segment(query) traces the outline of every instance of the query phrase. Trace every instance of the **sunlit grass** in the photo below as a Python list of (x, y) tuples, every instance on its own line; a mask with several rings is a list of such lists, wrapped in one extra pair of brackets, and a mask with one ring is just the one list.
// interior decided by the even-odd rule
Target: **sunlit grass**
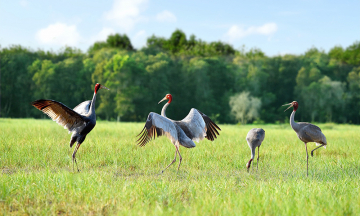
[[(356, 215), (360, 213), (359, 183), (360, 175), (359, 149), (360, 127), (349, 125), (319, 124), (328, 140), (328, 148), (315, 151), (314, 157), (309, 157), (309, 177), (306, 177), (306, 155), (304, 146), (289, 125), (264, 125), (250, 126), (220, 125), (222, 131), (218, 139), (212, 142), (206, 140), (196, 144), (196, 148), (188, 149), (181, 147), (181, 152), (183, 159), (180, 171), (176, 170), (178, 161), (161, 175), (161, 170), (173, 160), (175, 148), (166, 138), (159, 138), (141, 148), (136, 145), (135, 137), (142, 129), (144, 123), (130, 123), (98, 122), (95, 128), (87, 137), (77, 154), (78, 163), (81, 173), (73, 172), (71, 155), (73, 150), (69, 148), (70, 135), (52, 120), (22, 120), (0, 119), (0, 213), (5, 214), (40, 214), (44, 215), (69, 214), (172, 215), (290, 215)], [(245, 140), (247, 132), (254, 127), (262, 127), (266, 132), (265, 140), (260, 148), (259, 170), (256, 172), (256, 159), (252, 165), (253, 169), (247, 174), (245, 165), (250, 158), (250, 151)], [(315, 144), (309, 144), (309, 150), (315, 149)]]

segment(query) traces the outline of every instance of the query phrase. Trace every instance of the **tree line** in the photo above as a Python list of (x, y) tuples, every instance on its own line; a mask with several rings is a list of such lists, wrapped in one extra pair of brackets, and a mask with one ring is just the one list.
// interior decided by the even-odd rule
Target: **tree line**
[(99, 119), (118, 121), (144, 121), (151, 110), (160, 113), (161, 106), (156, 103), (167, 93), (173, 94), (173, 101), (166, 114), (173, 119), (183, 119), (192, 107), (202, 111), (219, 123), (254, 122), (274, 123), (288, 121), (289, 113), (284, 114), (282, 105), (296, 100), (300, 103), (296, 119), (303, 121), (331, 122), (360, 124), (360, 42), (355, 42), (347, 48), (335, 46), (328, 52), (312, 47), (301, 55), (266, 56), (260, 49), (254, 48), (247, 51), (234, 49), (231, 45), (223, 42), (206, 42), (191, 35), (188, 39), (182, 30), (175, 30), (169, 38), (158, 37), (154, 35), (148, 38), (146, 46), (138, 50), (134, 49), (129, 38), (125, 35), (117, 34), (108, 36), (107, 40), (94, 43), (85, 53), (74, 47), (65, 47), (57, 52), (34, 50), (17, 45), (0, 49), (1, 95), (1, 105), (0, 116), (14, 118), (44, 118), (43, 114), (32, 107), (31, 102), (37, 99), (53, 99), (61, 102), (72, 108), (81, 102), (92, 98), (94, 85), (99, 82), (111, 90), (99, 92), (96, 112)]

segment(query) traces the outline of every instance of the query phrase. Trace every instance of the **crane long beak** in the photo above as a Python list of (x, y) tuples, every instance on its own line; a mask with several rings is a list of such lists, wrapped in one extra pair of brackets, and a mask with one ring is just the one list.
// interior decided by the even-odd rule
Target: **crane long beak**
[(291, 105), (285, 110), (284, 111), (284, 112), (290, 108), (294, 106), (293, 105), (292, 103), (288, 103), (288, 104), (281, 105), (284, 106)]
[(165, 97), (160, 101), (157, 103), (159, 104), (168, 98)]
[(110, 89), (102, 85), (101, 84), (100, 89), (105, 89), (110, 90)]

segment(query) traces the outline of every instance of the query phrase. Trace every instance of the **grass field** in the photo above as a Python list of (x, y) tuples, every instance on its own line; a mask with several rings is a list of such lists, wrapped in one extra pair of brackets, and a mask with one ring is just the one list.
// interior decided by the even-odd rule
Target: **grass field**
[[(183, 159), (179, 172), (176, 163), (161, 175), (161, 171), (174, 157), (175, 148), (167, 138), (159, 138), (140, 148), (135, 143), (135, 137), (142, 129), (144, 123), (129, 123), (99, 122), (80, 148), (77, 157), (80, 173), (73, 172), (71, 155), (73, 150), (69, 148), (70, 134), (51, 120), (16, 119), (0, 119), (0, 214), (9, 215), (15, 214), (46, 215), (225, 215), (360, 215), (360, 209), (360, 141), (360, 126), (325, 124), (319, 124), (328, 140), (328, 148), (315, 151), (314, 157), (309, 157), (309, 177), (306, 177), (306, 155), (304, 146), (289, 125), (248, 125), (244, 126), (220, 125), (222, 129), (221, 134), (214, 142), (202, 141), (193, 149), (180, 148)], [(253, 169), (248, 174), (245, 166), (250, 157), (250, 150), (245, 140), (247, 132), (254, 127), (261, 127), (267, 132), (260, 150), (259, 168), (256, 172), (256, 159), (252, 165)], [(311, 143), (308, 150), (315, 148), (315, 144)]]

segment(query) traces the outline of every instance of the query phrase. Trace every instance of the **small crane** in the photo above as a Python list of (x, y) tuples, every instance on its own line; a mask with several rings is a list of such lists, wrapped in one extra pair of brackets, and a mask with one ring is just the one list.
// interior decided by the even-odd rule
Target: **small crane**
[(74, 169), (74, 162), (76, 163), (78, 172), (79, 171), (76, 159), (76, 153), (80, 146), (84, 141), (88, 133), (95, 127), (96, 123), (95, 105), (96, 97), (98, 90), (103, 88), (109, 90), (109, 89), (102, 85), (98, 83), (95, 86), (94, 94), (92, 100), (85, 101), (76, 106), (74, 109), (72, 109), (61, 103), (54, 100), (48, 100), (42, 99), (32, 102), (32, 105), (41, 111), (49, 116), (52, 120), (57, 122), (61, 126), (62, 126), (70, 132), (73, 132), (70, 141), (70, 149), (76, 141), (77, 143), (76, 148), (75, 148), (72, 156), (73, 160), (73, 171)]
[(156, 113), (152, 112), (149, 114), (144, 127), (142, 131), (139, 133), (140, 137), (137, 141), (141, 147), (146, 145), (153, 138), (155, 139), (156, 133), (158, 137), (164, 135), (168, 137), (174, 145), (176, 149), (175, 153), (175, 157), (171, 163), (162, 171), (162, 173), (171, 165), (176, 161), (177, 153), (179, 156), (179, 160), (178, 171), (181, 164), (182, 158), (179, 149), (180, 145), (187, 148), (192, 148), (196, 146), (194, 141), (198, 142), (203, 139), (206, 138), (211, 141), (218, 137), (215, 135), (220, 133), (216, 129), (221, 130), (210, 118), (203, 113), (196, 109), (192, 108), (187, 116), (183, 120), (179, 121), (175, 121), (170, 119), (166, 117), (165, 113), (166, 109), (172, 101), (172, 94), (167, 94), (159, 103), (165, 100), (169, 100), (163, 107), (160, 115)]
[(327, 144), (327, 143), (325, 135), (324, 135), (319, 127), (310, 123), (304, 122), (300, 122), (296, 123), (294, 120), (295, 113), (298, 108), (298, 102), (294, 101), (293, 102), (283, 105), (284, 106), (289, 105), (289, 106), (284, 112), (290, 108), (293, 107), (293, 112), (291, 113), (290, 120), (290, 124), (293, 129), (297, 134), (298, 137), (305, 145), (307, 157), (307, 177), (308, 175), (308, 158), (307, 143), (310, 142), (315, 142), (319, 146), (311, 151), (311, 156), (313, 156), (313, 152), (317, 149), (324, 146), (325, 149)]
[(265, 132), (263, 129), (259, 128), (252, 128), (248, 133), (246, 139), (249, 146), (251, 150), (251, 158), (247, 164), (246, 166), (247, 168), (248, 173), (251, 165), (251, 163), (255, 156), (256, 147), (258, 147), (257, 167), (258, 170), (259, 152), (259, 148), (263, 141), (265, 137)]

